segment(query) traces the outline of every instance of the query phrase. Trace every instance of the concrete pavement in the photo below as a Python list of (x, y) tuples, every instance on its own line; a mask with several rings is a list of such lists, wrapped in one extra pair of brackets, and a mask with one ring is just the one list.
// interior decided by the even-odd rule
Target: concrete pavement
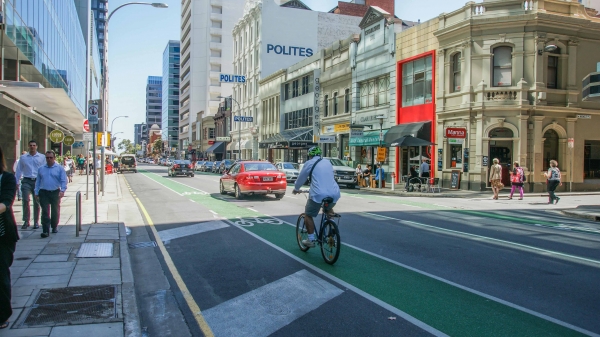
[[(141, 336), (140, 323), (135, 294), (124, 220), (133, 212), (139, 214), (138, 208), (119, 209), (124, 200), (120, 185), (123, 178), (119, 175), (106, 175), (106, 192), (98, 197), (98, 223), (94, 225), (93, 192), (92, 177), (90, 176), (90, 197), (85, 201), (86, 177), (75, 175), (61, 203), (61, 217), (57, 234), (50, 234), (50, 238), (40, 238), (41, 229), (19, 230), (22, 222), (18, 221), (20, 240), (17, 245), (11, 270), (13, 314), (8, 328), (0, 331), (0, 336), (95, 336)], [(78, 190), (82, 195), (82, 230), (77, 238), (75, 227), (75, 197)], [(15, 202), (14, 209), (17, 220), (22, 218), (21, 202)], [(128, 192), (124, 198), (133, 199)]]
[(582, 205), (572, 209), (567, 209), (560, 211), (564, 214), (569, 216), (581, 218), (588, 219), (596, 221), (600, 221), (600, 205)]

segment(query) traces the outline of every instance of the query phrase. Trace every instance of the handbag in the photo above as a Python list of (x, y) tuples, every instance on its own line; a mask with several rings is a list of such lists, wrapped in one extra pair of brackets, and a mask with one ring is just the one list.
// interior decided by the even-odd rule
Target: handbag
[(522, 182), (520, 180), (520, 175), (518, 174), (515, 174), (511, 175), (511, 183), (518, 183)]

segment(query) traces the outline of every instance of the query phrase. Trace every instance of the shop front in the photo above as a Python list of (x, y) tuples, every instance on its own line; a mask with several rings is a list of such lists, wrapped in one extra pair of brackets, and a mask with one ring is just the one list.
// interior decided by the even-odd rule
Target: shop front
[(288, 129), (278, 134), (259, 143), (259, 148), (263, 149), (267, 149), (267, 160), (274, 162), (278, 162), (280, 161), (287, 162), (302, 163), (306, 161), (308, 150), (311, 146), (318, 145), (313, 142), (313, 132), (312, 127), (302, 127), (304, 128)]

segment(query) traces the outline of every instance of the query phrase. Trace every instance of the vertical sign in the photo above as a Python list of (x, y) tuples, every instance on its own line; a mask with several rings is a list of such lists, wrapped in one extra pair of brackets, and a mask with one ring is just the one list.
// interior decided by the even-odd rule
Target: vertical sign
[(313, 88), (314, 97), (313, 102), (314, 100), (313, 109), (313, 141), (317, 143), (317, 138), (320, 133), (321, 126), (320, 121), (320, 69), (315, 70), (313, 75), (314, 79)]

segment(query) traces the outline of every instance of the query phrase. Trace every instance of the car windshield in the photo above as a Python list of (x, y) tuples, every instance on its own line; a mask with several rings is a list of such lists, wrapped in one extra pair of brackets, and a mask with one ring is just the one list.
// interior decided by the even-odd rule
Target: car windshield
[(341, 160), (335, 159), (329, 159), (333, 167), (334, 166), (346, 166)]
[(294, 163), (283, 163), (283, 169), (297, 169), (295, 170), (299, 169), (299, 165)]
[(276, 167), (273, 164), (269, 163), (247, 163), (243, 165), (246, 172), (251, 171), (277, 171)]

